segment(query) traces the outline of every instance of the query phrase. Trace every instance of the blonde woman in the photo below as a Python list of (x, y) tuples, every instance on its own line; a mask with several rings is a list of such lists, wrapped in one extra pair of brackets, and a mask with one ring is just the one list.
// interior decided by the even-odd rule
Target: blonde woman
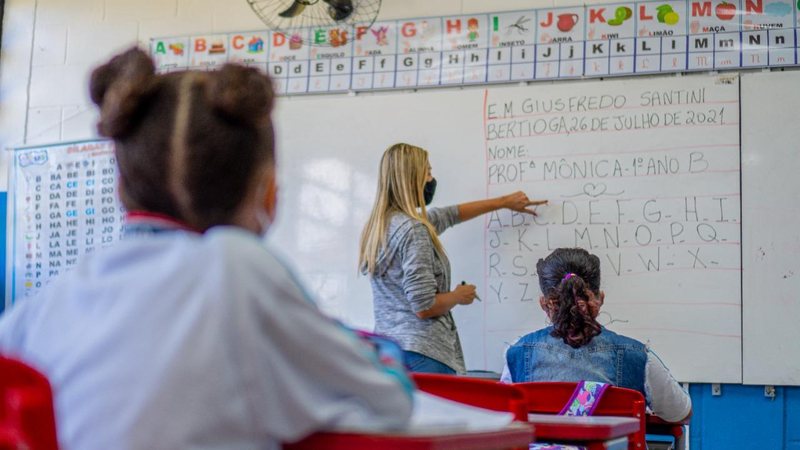
[(536, 215), (532, 207), (548, 203), (546, 200), (531, 200), (522, 191), (496, 198), (426, 210), (426, 206), (432, 201), (436, 186), (426, 150), (409, 144), (399, 143), (388, 148), (382, 157), (376, 198), (370, 217), (361, 235), (359, 263), (361, 272), (370, 276), (374, 300), (375, 331), (398, 341), (404, 351), (405, 362), (411, 371), (434, 373), (465, 373), (463, 353), (451, 311), (457, 305), (470, 305), (476, 297), (475, 285), (457, 285), (451, 292), (450, 264), (438, 236), (451, 226), (489, 212), (505, 208), (524, 213)]

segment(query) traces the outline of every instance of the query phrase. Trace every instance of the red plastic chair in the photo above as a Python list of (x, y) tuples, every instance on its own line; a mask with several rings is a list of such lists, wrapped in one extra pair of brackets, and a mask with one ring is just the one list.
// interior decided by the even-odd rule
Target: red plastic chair
[(0, 450), (58, 450), (52, 391), (49, 382), (45, 376), (21, 361), (0, 356)]
[(527, 412), (526, 399), (524, 393), (512, 385), (499, 383), (491, 380), (450, 375), (419, 373), (412, 373), (412, 377), (419, 390), (455, 401), (466, 404), (496, 411), (513, 413), (515, 420), (527, 422)]
[[(606, 390), (596, 408), (593, 415), (598, 416), (616, 416), (637, 418), (640, 422), (639, 431), (629, 437), (629, 450), (642, 450), (646, 449), (645, 438), (645, 398), (640, 392), (634, 390), (611, 386)], [(575, 382), (524, 382), (511, 385), (525, 393), (527, 412), (542, 414), (558, 414), (569, 400), (577, 385)]]

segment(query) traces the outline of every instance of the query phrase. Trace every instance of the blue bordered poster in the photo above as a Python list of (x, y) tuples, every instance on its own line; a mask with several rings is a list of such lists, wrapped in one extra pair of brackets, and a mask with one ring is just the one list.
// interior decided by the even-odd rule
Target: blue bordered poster
[(121, 235), (123, 213), (116, 194), (117, 183), (115, 158), (112, 141), (94, 140), (14, 149), (10, 175), (8, 260), (6, 296), (12, 302), (32, 296), (45, 286), (49, 280), (74, 267), (81, 257), (116, 242)]

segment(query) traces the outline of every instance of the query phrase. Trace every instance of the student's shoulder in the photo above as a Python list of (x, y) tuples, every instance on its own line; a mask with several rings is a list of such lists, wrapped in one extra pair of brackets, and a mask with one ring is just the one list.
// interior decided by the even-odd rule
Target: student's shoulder
[(527, 344), (531, 344), (548, 340), (551, 336), (552, 327), (547, 327), (532, 332), (520, 337), (514, 345), (517, 346), (522, 346)]
[(417, 236), (427, 235), (428, 231), (424, 224), (418, 219), (410, 216), (401, 212), (395, 212), (390, 216), (388, 231), (388, 238), (390, 242), (395, 241), (399, 241)]
[(295, 300), (303, 304), (315, 305), (314, 298), (305, 288), (300, 279), (282, 255), (265, 242), (257, 235), (237, 227), (217, 227), (206, 232), (204, 239), (212, 249), (210, 256), (219, 257), (218, 265), (226, 272), (229, 282), (238, 283), (237, 289), (257, 290), (259, 298), (269, 297)]
[(439, 220), (443, 218), (450, 218), (453, 220), (458, 221), (459, 215), (458, 205), (452, 205), (448, 206), (427, 208), (426, 212), (429, 220)]
[(271, 274), (281, 277), (289, 270), (285, 266), (268, 247), (258, 235), (237, 227), (226, 226), (213, 228), (205, 233), (203, 243), (209, 258), (217, 258), (219, 263), (223, 264), (232, 271), (241, 272), (255, 272)]
[(620, 345), (624, 345), (637, 348), (642, 350), (646, 350), (646, 345), (643, 343), (633, 338), (614, 332), (610, 330), (603, 326), (601, 335), (602, 334), (605, 338), (613, 340), (614, 343)]
[(244, 254), (256, 257), (262, 253), (263, 246), (261, 244), (261, 239), (255, 234), (239, 227), (231, 226), (219, 226), (209, 229), (203, 236), (204, 240), (207, 244), (225, 251), (229, 251), (244, 252)]
[(390, 229), (397, 230), (405, 230), (410, 228), (417, 224), (422, 224), (419, 220), (406, 214), (402, 212), (397, 211), (392, 213), (389, 218), (389, 225)]

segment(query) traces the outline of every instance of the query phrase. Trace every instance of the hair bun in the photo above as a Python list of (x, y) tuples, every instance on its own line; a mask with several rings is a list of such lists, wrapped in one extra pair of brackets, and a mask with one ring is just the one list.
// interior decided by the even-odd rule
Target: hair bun
[(100, 107), (100, 120), (98, 124), (98, 132), (103, 136), (115, 138), (125, 135), (138, 124), (137, 114), (140, 110), (143, 101), (153, 89), (155, 74), (155, 67), (151, 58), (142, 50), (138, 48), (133, 48), (113, 58), (107, 63), (97, 68), (92, 72), (90, 82), (90, 97), (95, 104)]
[(207, 91), (207, 100), (213, 108), (227, 118), (254, 128), (265, 126), (270, 123), (270, 115), (274, 102), (274, 93), (272, 84), (269, 78), (254, 68), (231, 64), (225, 64), (219, 71), (210, 73)]

